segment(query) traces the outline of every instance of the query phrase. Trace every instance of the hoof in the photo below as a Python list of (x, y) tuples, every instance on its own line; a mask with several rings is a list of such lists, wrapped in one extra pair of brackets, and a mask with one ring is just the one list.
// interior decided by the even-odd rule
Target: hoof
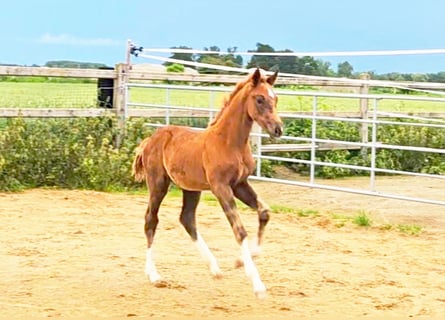
[(222, 273), (218, 265), (214, 264), (216, 265), (214, 265), (210, 267), (210, 271), (214, 279), (221, 279), (222, 277)]
[(239, 258), (235, 260), (235, 268), (240, 268), (244, 266), (244, 263), (242, 259), (240, 258)]
[(223, 274), (220, 272), (218, 273), (213, 274), (213, 279), (217, 279), (218, 280), (223, 278)]
[(264, 291), (259, 291), (255, 292), (255, 295), (257, 299), (266, 299), (267, 297), (267, 293), (264, 289)]
[(152, 281), (153, 286), (157, 288), (165, 288), (169, 287), (169, 283), (167, 281), (161, 280), (157, 280), (153, 282)]
[(154, 284), (158, 282), (161, 282), (162, 280), (161, 276), (156, 272), (152, 272), (154, 273), (148, 274), (147, 275), (151, 283)]
[(257, 257), (261, 255), (262, 251), (260, 247), (257, 246), (251, 249), (251, 255), (253, 258)]

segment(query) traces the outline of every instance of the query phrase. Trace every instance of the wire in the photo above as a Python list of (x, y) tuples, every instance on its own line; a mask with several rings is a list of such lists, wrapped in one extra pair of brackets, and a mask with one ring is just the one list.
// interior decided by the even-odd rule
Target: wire
[[(289, 77), (312, 80), (329, 81), (333, 81), (351, 83), (351, 85), (366, 85), (378, 87), (387, 87), (399, 89), (409, 90), (440, 95), (445, 95), (445, 92), (440, 91), (436, 91), (416, 89), (408, 87), (403, 83), (375, 80), (366, 80), (342, 78), (314, 76), (286, 73), (280, 73), (280, 76)], [(251, 72), (251, 69), (218, 65), (185, 60), (176, 59), (144, 54), (139, 54), (139, 57), (167, 62), (176, 63), (196, 67), (209, 68), (217, 70), (233, 72), (246, 73)], [(271, 74), (274, 72), (266, 71), (266, 74)]]
[(419, 49), (397, 50), (378, 50), (356, 51), (339, 51), (317, 52), (253, 52), (255, 51), (241, 52), (215, 51), (205, 50), (186, 49), (174, 48), (143, 48), (142, 51), (145, 52), (174, 53), (208, 54), (223, 54), (246, 55), (251, 56), (255, 55), (258, 56), (309, 56), (318, 57), (361, 56), (382, 56), (405, 55), (445, 54), (445, 49)]

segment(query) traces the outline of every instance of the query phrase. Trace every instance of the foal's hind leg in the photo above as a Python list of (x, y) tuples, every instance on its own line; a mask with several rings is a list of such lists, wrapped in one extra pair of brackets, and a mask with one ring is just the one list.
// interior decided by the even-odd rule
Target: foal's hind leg
[(158, 222), (158, 212), (161, 203), (168, 191), (170, 180), (166, 175), (158, 176), (147, 174), (147, 184), (150, 193), (148, 206), (146, 211), (144, 228), (147, 241), (147, 247), (145, 271), (146, 274), (152, 283), (158, 282), (161, 278), (155, 266), (153, 259), (153, 254), (152, 245)]
[(247, 205), (258, 212), (258, 216), (259, 224), (257, 238), (253, 245), (251, 249), (253, 256), (257, 255), (261, 253), (261, 245), (263, 241), (264, 233), (265, 228), (269, 220), (269, 209), (268, 205), (261, 200), (253, 189), (247, 181), (243, 181), (235, 186), (233, 188), (234, 195), (240, 200)]
[(196, 225), (196, 209), (200, 198), (201, 192), (199, 191), (191, 191), (183, 190), (183, 205), (180, 217), (180, 221), (190, 236), (200, 252), (204, 259), (208, 262), (210, 270), (214, 277), (218, 278), (222, 275), (219, 267), (215, 258), (209, 249), (207, 245), (197, 230)]

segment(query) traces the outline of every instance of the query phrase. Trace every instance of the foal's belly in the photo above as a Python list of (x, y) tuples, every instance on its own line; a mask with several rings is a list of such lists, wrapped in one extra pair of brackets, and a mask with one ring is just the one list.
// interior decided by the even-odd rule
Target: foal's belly
[(207, 190), (210, 189), (209, 185), (206, 178), (205, 173), (202, 167), (189, 162), (183, 159), (178, 159), (177, 161), (173, 161), (168, 165), (166, 165), (166, 169), (168, 173), (170, 178), (176, 185), (182, 189), (193, 191)]

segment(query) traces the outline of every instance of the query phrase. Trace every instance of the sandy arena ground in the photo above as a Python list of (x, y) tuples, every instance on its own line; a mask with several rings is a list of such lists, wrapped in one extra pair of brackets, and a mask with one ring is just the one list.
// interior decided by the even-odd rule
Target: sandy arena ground
[[(144, 274), (145, 240), (143, 229), (146, 195), (113, 194), (87, 191), (48, 190), (40, 189), (17, 193), (0, 193), (1, 240), (0, 255), (0, 319), (68, 318), (72, 319), (177, 318), (298, 319), (443, 319), (445, 311), (445, 207), (370, 197), (306, 188), (255, 182), (254, 187), (263, 198), (275, 206), (316, 210), (321, 214), (317, 217), (302, 217), (278, 212), (273, 214), (267, 230), (263, 254), (254, 260), (268, 289), (268, 298), (257, 301), (243, 270), (234, 268), (234, 262), (241, 252), (220, 207), (202, 201), (198, 209), (198, 225), (201, 233), (218, 260), (224, 276), (218, 280), (212, 278), (205, 264), (178, 221), (181, 199), (172, 197), (167, 199), (161, 208), (160, 221), (154, 245), (158, 270), (168, 283), (163, 289), (152, 286)], [(417, 196), (422, 189), (443, 199), (444, 190), (442, 181), (422, 183), (414, 179), (385, 178), (380, 187), (413, 190)], [(364, 211), (373, 218), (373, 227), (359, 227), (350, 222), (341, 227), (333, 215), (352, 216)], [(243, 210), (242, 217), (250, 235), (254, 235), (257, 225), (256, 213)], [(409, 236), (396, 229), (398, 224), (423, 226), (423, 233)], [(337, 182), (346, 186), (364, 182), (359, 179), (350, 179)], [(383, 225), (393, 225), (392, 230), (383, 230)]]

